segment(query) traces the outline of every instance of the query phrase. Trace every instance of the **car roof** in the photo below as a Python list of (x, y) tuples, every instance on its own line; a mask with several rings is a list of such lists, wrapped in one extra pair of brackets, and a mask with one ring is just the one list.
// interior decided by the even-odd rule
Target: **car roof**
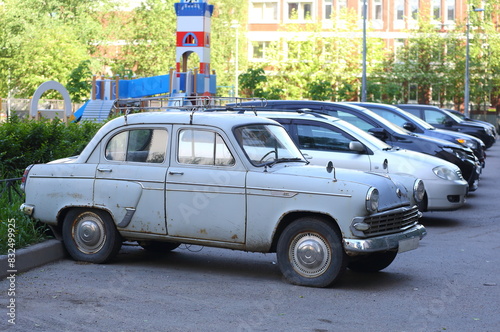
[(282, 110), (278, 111), (274, 109), (267, 110), (263, 109), (261, 110), (256, 110), (258, 116), (263, 116), (267, 118), (272, 118), (295, 119), (308, 119), (320, 122), (336, 122), (341, 121), (339, 118), (326, 114), (316, 112), (312, 111), (310, 112), (306, 111), (288, 110)]
[(344, 102), (347, 104), (351, 104), (363, 107), (367, 107), (371, 106), (381, 108), (395, 110), (401, 110), (397, 106), (388, 104), (377, 103), (371, 102)]
[(444, 110), (438, 107), (433, 105), (421, 104), (397, 104), (394, 106), (399, 107), (410, 107), (418, 109), (423, 109), (423, 108), (439, 110)]
[(234, 113), (213, 112), (171, 111), (164, 111), (160, 112), (142, 112), (119, 117), (108, 122), (105, 126), (107, 131), (123, 126), (145, 124), (149, 125), (160, 124), (181, 124), (204, 125), (212, 126), (230, 130), (236, 126), (254, 123), (269, 123), (276, 124), (276, 122), (265, 118), (261, 118), (252, 113), (242, 115)]

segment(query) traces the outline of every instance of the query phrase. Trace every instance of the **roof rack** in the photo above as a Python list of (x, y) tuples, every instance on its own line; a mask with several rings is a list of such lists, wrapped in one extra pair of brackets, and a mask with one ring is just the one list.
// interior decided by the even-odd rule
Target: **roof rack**
[(209, 96), (187, 96), (180, 94), (176, 96), (166, 96), (168, 95), (149, 97), (137, 98), (117, 99), (114, 108), (116, 113), (123, 114), (138, 112), (149, 111), (180, 110), (205, 109), (217, 107), (223, 107), (227, 104), (233, 104), (237, 107), (242, 105), (243, 102), (250, 101), (256, 101), (263, 105), (267, 105), (267, 100), (260, 98), (221, 97)]

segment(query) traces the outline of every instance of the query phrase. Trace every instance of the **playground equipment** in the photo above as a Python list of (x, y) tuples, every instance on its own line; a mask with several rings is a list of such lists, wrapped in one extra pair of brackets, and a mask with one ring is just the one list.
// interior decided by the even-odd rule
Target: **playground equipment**
[[(61, 84), (55, 81), (48, 81), (41, 84), (37, 89), (34, 94), (30, 103), (30, 107), (29, 116), (31, 118), (40, 119), (42, 112), (48, 112), (57, 113), (65, 122), (73, 120), (72, 113), (72, 108), (70, 96), (68, 92), (65, 87)], [(38, 103), (40, 99), (44, 92), (50, 90), (55, 90), (59, 92), (62, 96), (64, 101), (64, 110), (55, 110), (51, 109), (47, 110), (38, 108)]]
[[(171, 68), (168, 74), (153, 77), (130, 79), (122, 79), (118, 76), (114, 78), (101, 78), (93, 77), (91, 99), (74, 113), (76, 120), (85, 120), (101, 122), (107, 119), (114, 109), (126, 109), (130, 106), (135, 107), (153, 108), (152, 101), (163, 104), (166, 99), (171, 104), (181, 105), (190, 103), (202, 96), (207, 97), (214, 96), (216, 92), (216, 76), (213, 70), (211, 74), (210, 64), (211, 18), (213, 11), (213, 5), (209, 5), (206, 0), (184, 0), (174, 4), (177, 17), (176, 68)], [(194, 70), (187, 70), (188, 57), (193, 53), (197, 54), (199, 59), (199, 68)]]

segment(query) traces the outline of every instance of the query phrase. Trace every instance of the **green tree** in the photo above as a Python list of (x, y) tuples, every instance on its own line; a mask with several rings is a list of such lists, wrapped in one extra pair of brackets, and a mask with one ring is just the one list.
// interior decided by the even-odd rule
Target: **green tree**
[[(234, 0), (210, 0), (209, 2), (214, 5), (214, 10), (212, 18), (211, 47), (211, 59), (212, 69), (216, 71), (217, 77), (217, 85), (222, 86), (230, 86), (234, 85), (235, 77), (238, 77), (235, 72), (237, 60), (238, 64), (238, 74), (244, 71), (247, 66), (247, 59), (245, 33), (248, 3), (246, 1)], [(238, 38), (238, 52), (236, 52), (236, 38)], [(236, 53), (238, 53), (238, 58), (236, 61)]]
[(331, 100), (333, 96), (333, 91), (331, 82), (327, 80), (322, 80), (318, 79), (307, 84), (307, 91), (306, 96), (313, 100)]
[(239, 84), (242, 91), (242, 96), (247, 97), (255, 97), (255, 91), (260, 88), (261, 89), (267, 81), (267, 77), (266, 76), (263, 68), (248, 68), (247, 71), (239, 75)]
[[(292, 24), (286, 24), (281, 28), (287, 35), (278, 42), (271, 43), (266, 49), (266, 53), (269, 57), (266, 66), (275, 74), (268, 77), (269, 85), (284, 90), (284, 97), (293, 99), (306, 97), (315, 98), (326, 98), (325, 93), (316, 94), (312, 90), (316, 82), (329, 82), (333, 91), (330, 95), (330, 100), (354, 100), (358, 98), (360, 86), (361, 66), (361, 32), (358, 25), (358, 17), (355, 13), (347, 11), (340, 11), (331, 21), (332, 25), (325, 29), (322, 23)], [(367, 62), (367, 70), (369, 74), (380, 64), (384, 54), (382, 40), (375, 38), (369, 38), (367, 42), (369, 58)], [(321, 87), (325, 89), (325, 83), (320, 83)]]
[(90, 69), (91, 60), (85, 60), (81, 61), (77, 68), (74, 69), (69, 76), (68, 83), (67, 81), (66, 87), (71, 97), (72, 101), (78, 103), (84, 101), (89, 98), (92, 86), (92, 85), (89, 79), (92, 77), (92, 73)]
[(146, 77), (167, 74), (170, 68), (175, 66), (176, 36), (176, 17), (174, 7), (175, 0), (145, 0), (140, 6), (134, 9), (129, 17), (122, 17), (126, 21), (121, 26), (121, 31), (117, 36), (122, 36), (126, 40), (126, 44), (123, 48), (123, 52), (115, 58), (115, 62), (119, 64), (126, 69), (132, 69), (137, 76)]
[[(394, 73), (397, 73), (397, 79), (404, 87), (414, 83), (417, 87), (417, 93), (418, 103), (423, 104), (429, 104), (432, 98), (431, 89), (433, 86), (437, 88), (446, 86), (446, 76), (442, 75), (445, 70), (448, 62), (445, 51), (446, 47), (446, 35), (440, 32), (436, 26), (427, 19), (420, 19), (418, 23), (419, 28), (411, 32), (411, 36), (407, 41), (406, 45), (398, 51), (398, 55), (392, 69)], [(408, 98), (408, 92), (407, 93), (405, 102)]]
[(56, 80), (65, 85), (71, 72), (77, 63), (90, 58), (98, 43), (103, 38), (102, 31), (101, 16), (104, 5), (110, 1), (104, 0), (98, 2), (91, 0), (50, 0), (42, 1), (20, 0), (4, 0), (0, 6), (1, 11), (0, 22), (2, 29), (0, 36), (0, 95), (5, 95), (15, 87), (15, 97), (30, 97), (38, 86), (48, 80)]

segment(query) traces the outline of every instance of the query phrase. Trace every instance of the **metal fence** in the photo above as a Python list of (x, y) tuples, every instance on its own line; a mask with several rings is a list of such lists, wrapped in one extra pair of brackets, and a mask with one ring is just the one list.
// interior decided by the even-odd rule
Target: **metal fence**
[(7, 194), (9, 203), (12, 203), (13, 199), (12, 198), (13, 193), (18, 195), (18, 196), (22, 198), (23, 196), (22, 192), (21, 192), (17, 186), (17, 182), (22, 180), (22, 178), (13, 178), (9, 179), (0, 179), (0, 198), (5, 194)]
[[(21, 117), (28, 116), (31, 102), (31, 99), (21, 99), (17, 98), (5, 99), (0, 98), (0, 121), (8, 116), (15, 115)], [(64, 110), (64, 101), (56, 99), (41, 99), (38, 105), (39, 109), (48, 110)], [(84, 103), (72, 103), (72, 112), (74, 112), (80, 108)]]

